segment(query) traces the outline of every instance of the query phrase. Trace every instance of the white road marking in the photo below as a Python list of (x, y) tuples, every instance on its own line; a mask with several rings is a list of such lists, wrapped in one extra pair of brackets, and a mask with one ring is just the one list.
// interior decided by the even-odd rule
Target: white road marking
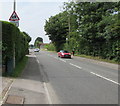
[(0, 106), (2, 106), (3, 102), (4, 101), (0, 101)]
[(76, 67), (80, 69), (82, 69), (82, 67), (75, 65), (71, 63), (68, 63), (71, 65)]
[(44, 81), (43, 85), (44, 83), (44, 86), (47, 96), (49, 104), (53, 104), (51, 99), (50, 96), (49, 91), (48, 91), (46, 83)]
[(60, 59), (57, 57), (55, 57), (51, 55), (47, 54), (47, 55), (56, 59), (58, 59), (66, 63), (66, 61), (62, 59)]
[(58, 59), (64, 62), (66, 62), (66, 61), (62, 59)]
[[(48, 100), (48, 104), (52, 104), (52, 100), (51, 100), (49, 92), (47, 88), (47, 86), (45, 82), (43, 82), (43, 85), (45, 89), (46, 95)], [(37, 62), (40, 63), (38, 59), (37, 58)], [(46, 55), (51, 56), (49, 54)], [(43, 74), (43, 72), (41, 73)], [(43, 75), (43, 76), (44, 76), (45, 75)]]
[(37, 62), (40, 63), (38, 59), (37, 58)]
[(57, 59), (59, 58), (55, 57), (53, 58)]
[(0, 106), (2, 105), (2, 101), (0, 101)]
[(92, 74), (104, 79), (113, 83), (120, 85), (119, 83), (110, 79), (100, 75), (93, 72), (89, 72)]

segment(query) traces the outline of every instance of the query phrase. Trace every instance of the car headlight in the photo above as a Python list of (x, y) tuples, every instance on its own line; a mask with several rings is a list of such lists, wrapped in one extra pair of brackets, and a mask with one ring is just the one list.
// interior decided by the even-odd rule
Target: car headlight
[(64, 55), (64, 53), (60, 53), (63, 55)]

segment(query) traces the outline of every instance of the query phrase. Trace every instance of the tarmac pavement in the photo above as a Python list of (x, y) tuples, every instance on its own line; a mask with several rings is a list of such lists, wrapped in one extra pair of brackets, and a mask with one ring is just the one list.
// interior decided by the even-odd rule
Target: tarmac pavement
[(0, 85), (0, 106), (4, 103), (3, 102), (5, 99), (9, 90), (14, 79), (7, 77), (0, 77), (1, 84)]
[(21, 76), (22, 77), (16, 78), (18, 79), (3, 78), (3, 92), (5, 92), (3, 96), (4, 100), (3, 99), (3, 104), (49, 104), (49, 103), (46, 92), (45, 87), (43, 83), (42, 78), (40, 71), (39, 66), (36, 60), (36, 58), (34, 54), (30, 54), (32, 55), (28, 55), (28, 62)]

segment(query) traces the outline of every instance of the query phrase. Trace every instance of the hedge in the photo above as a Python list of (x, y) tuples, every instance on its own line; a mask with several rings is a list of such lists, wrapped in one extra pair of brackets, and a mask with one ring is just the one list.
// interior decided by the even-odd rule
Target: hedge
[(27, 33), (23, 32), (20, 31), (18, 27), (17, 27), (13, 24), (9, 22), (4, 21), (0, 21), (2, 22), (2, 64), (7, 65), (7, 62), (12, 59), (13, 59), (14, 54), (15, 52), (15, 62), (16, 64), (20, 62), (19, 61), (28, 53), (28, 46), (29, 48), (28, 43), (30, 42), (31, 38)]

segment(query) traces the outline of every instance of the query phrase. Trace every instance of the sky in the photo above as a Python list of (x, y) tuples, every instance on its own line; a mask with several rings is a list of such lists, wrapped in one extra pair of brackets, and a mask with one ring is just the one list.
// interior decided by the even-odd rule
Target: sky
[[(31, 40), (30, 44), (34, 44), (34, 42), (37, 37), (41, 37), (43, 38), (43, 42), (45, 43), (49, 43), (50, 41), (44, 30), (45, 20), (48, 20), (50, 17), (55, 15), (61, 12), (62, 10), (63, 3), (69, 1), (67, 0), (16, 0), (17, 1), (16, 6), (16, 12), (20, 19), (19, 22), (19, 27), (22, 32), (24, 31), (29, 34), (32, 39), (32, 42)], [(13, 12), (13, 2), (14, 0), (0, 0), (0, 20), (7, 21), (9, 21), (9, 19), (11, 15)]]

